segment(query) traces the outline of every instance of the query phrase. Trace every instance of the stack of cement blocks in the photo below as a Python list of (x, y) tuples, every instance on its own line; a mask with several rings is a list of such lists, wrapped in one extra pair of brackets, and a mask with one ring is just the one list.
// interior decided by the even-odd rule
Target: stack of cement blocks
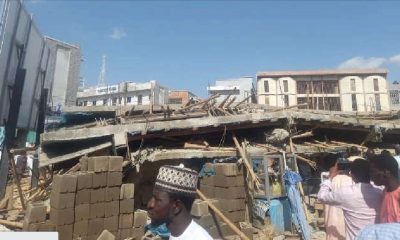
[[(92, 185), (89, 191), (89, 211), (87, 233), (88, 239), (97, 239), (97, 238), (105, 228), (115, 236), (118, 236), (118, 230), (120, 206), (119, 197), (120, 189), (122, 182), (122, 157), (106, 157), (94, 157), (88, 158), (88, 174), (92, 174)], [(133, 210), (133, 204), (132, 206), (132, 212)]]
[[(239, 222), (245, 221), (245, 216), (246, 202), (245, 198), (246, 196), (244, 184), (244, 176), (235, 163), (223, 163), (211, 164), (207, 163), (205, 166), (207, 170), (211, 170), (215, 172), (215, 175), (203, 177), (200, 181), (200, 190), (209, 198), (217, 200), (220, 204), (217, 205), (218, 209), (233, 223), (237, 226), (239, 226)], [(199, 224), (206, 228), (212, 237), (216, 238), (220, 237), (224, 237), (232, 234), (231, 230), (218, 217), (214, 217), (213, 221), (214, 227), (209, 227), (210, 222), (210, 218), (206, 213), (198, 219)], [(193, 209), (199, 207), (197, 202), (195, 202), (192, 209), (192, 214), (194, 214)], [(205, 208), (205, 205), (200, 208)], [(220, 226), (219, 229), (215, 226)]]
[(64, 175), (55, 175), (53, 179), (53, 184), (52, 191), (50, 197), (50, 220), (56, 227), (56, 231), (59, 232), (59, 240), (68, 240), (72, 239), (73, 235), (73, 230), (75, 210), (75, 201), (77, 181), (77, 175), (66, 174)]
[(46, 220), (47, 210), (47, 209), (46, 205), (42, 202), (37, 202), (33, 203), (28, 203), (25, 213), (25, 215), (23, 225), (23, 231), (55, 231), (55, 226), (48, 220)]

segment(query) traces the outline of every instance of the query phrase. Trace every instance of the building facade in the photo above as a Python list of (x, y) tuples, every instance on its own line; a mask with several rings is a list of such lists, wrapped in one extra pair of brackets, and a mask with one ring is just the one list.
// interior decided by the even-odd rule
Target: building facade
[(102, 87), (91, 87), (83, 89), (77, 93), (77, 102), (76, 100), (78, 106), (107, 106), (130, 105), (160, 105), (168, 103), (168, 89), (158, 84), (155, 80), (144, 83), (125, 82), (118, 84), (110, 85)]
[(48, 85), (49, 95), (48, 101), (54, 111), (60, 111), (65, 106), (75, 106), (79, 84), (81, 57), (80, 47), (75, 45), (69, 44), (49, 37), (45, 37), (45, 41), (50, 50), (50, 53), (48, 70), (46, 77), (45, 85)]
[(185, 105), (191, 100), (197, 101), (199, 99), (196, 95), (191, 92), (187, 90), (171, 90), (169, 93), (168, 103), (171, 104), (178, 104)]
[(389, 87), (387, 79), (387, 70), (383, 69), (337, 69), (333, 70), (293, 71), (261, 72), (257, 74), (257, 93), (258, 103), (278, 107), (291, 106), (306, 103), (306, 105), (298, 108), (334, 111), (374, 112), (387, 111), (391, 109), (389, 98)]
[(253, 77), (243, 77), (239, 78), (230, 79), (222, 80), (217, 80), (215, 85), (207, 87), (208, 95), (221, 94), (217, 99), (218, 102), (222, 102), (228, 96), (235, 97), (235, 102), (240, 102), (247, 98), (247, 102), (251, 102), (251, 98), (248, 96), (251, 96), (253, 89)]
[(398, 81), (396, 81), (390, 84), (390, 90), (389, 88), (390, 94), (390, 98), (391, 108), (394, 109), (399, 110), (400, 108), (400, 85)]

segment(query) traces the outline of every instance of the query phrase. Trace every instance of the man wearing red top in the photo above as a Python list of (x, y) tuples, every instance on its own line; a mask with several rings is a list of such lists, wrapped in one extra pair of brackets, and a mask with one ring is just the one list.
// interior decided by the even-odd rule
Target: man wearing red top
[(371, 162), (371, 179), (374, 183), (376, 185), (385, 187), (383, 201), (381, 206), (380, 215), (380, 223), (389, 223), (400, 222), (400, 186), (398, 178), (398, 163), (393, 157), (389, 155), (381, 154), (373, 159)]

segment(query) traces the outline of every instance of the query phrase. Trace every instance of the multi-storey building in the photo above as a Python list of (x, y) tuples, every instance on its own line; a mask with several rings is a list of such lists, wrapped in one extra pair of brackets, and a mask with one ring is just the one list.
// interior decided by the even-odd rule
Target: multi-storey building
[(389, 87), (387, 79), (387, 70), (383, 69), (337, 69), (333, 70), (290, 71), (261, 72), (257, 74), (257, 87), (258, 103), (272, 106), (281, 107), (289, 106), (307, 103), (303, 108), (322, 110), (339, 111), (352, 111), (363, 112), (386, 111), (390, 111), (389, 91)]
[(191, 92), (187, 90), (172, 90), (169, 92), (169, 96), (168, 103), (171, 104), (178, 104), (185, 105), (190, 101), (196, 101), (199, 99), (196, 95)]
[(167, 104), (168, 100), (168, 89), (158, 84), (155, 80), (144, 83), (125, 82), (118, 84), (110, 85), (102, 87), (92, 87), (86, 88), (78, 92), (77, 97), (77, 106), (105, 106), (128, 105), (151, 105), (149, 104), (158, 105)]
[(208, 95), (221, 94), (217, 99), (218, 103), (219, 102), (223, 101), (227, 96), (236, 97), (234, 102), (239, 102), (247, 98), (247, 102), (251, 102), (251, 98), (248, 98), (252, 94), (253, 86), (253, 77), (242, 77), (240, 78), (229, 79), (223, 80), (217, 80), (215, 86), (211, 86), (207, 87)]

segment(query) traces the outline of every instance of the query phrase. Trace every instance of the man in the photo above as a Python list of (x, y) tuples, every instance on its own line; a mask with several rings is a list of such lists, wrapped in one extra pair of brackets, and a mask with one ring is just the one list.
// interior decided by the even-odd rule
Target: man
[(330, 171), (330, 179), (326, 180), (321, 184), (321, 188), (318, 194), (318, 200), (324, 203), (342, 208), (344, 214), (346, 233), (346, 240), (353, 240), (357, 234), (364, 226), (376, 223), (378, 219), (380, 205), (382, 198), (382, 190), (375, 187), (370, 183), (369, 170), (369, 164), (367, 160), (358, 159), (351, 163), (350, 164), (350, 173), (355, 184), (349, 187), (343, 187), (333, 192), (332, 187), (331, 179), (337, 175), (338, 170), (337, 166)]
[(361, 157), (361, 153), (359, 149), (355, 146), (352, 146), (349, 150), (349, 155), (348, 159), (351, 163), (352, 162), (356, 159), (363, 159), (365, 158)]
[(397, 161), (398, 167), (398, 176), (400, 179), (400, 144), (396, 144), (394, 147), (395, 153), (394, 159)]
[(193, 240), (211, 240), (212, 238), (202, 227), (192, 220), (191, 214), (190, 214), (192, 205), (196, 196), (198, 176), (197, 172), (182, 166), (164, 166), (159, 169), (153, 192), (153, 195), (148, 204), (148, 210), (152, 225), (160, 225), (165, 223), (171, 234), (169, 240), (184, 240), (188, 239)]
[[(324, 209), (325, 222), (326, 234), (326, 240), (345, 240), (345, 223), (344, 219), (343, 210), (338, 207), (325, 204)], [(338, 171), (338, 174), (333, 178), (331, 183), (332, 191), (336, 191), (342, 187), (353, 186), (353, 181), (351, 177), (347, 175), (345, 171)], [(324, 160), (325, 165), (325, 169), (332, 171), (332, 168), (335, 168), (338, 161), (339, 155), (335, 154), (329, 154)]]
[(398, 239), (400, 231), (400, 223), (386, 223), (384, 224), (379, 224), (369, 225), (362, 229), (359, 233), (356, 238), (356, 240), (391, 240)]
[(375, 185), (385, 187), (384, 192), (384, 196), (380, 212), (380, 223), (389, 223), (400, 222), (400, 186), (398, 178), (398, 165), (396, 160), (392, 156), (381, 154), (375, 158), (371, 162), (371, 178)]

